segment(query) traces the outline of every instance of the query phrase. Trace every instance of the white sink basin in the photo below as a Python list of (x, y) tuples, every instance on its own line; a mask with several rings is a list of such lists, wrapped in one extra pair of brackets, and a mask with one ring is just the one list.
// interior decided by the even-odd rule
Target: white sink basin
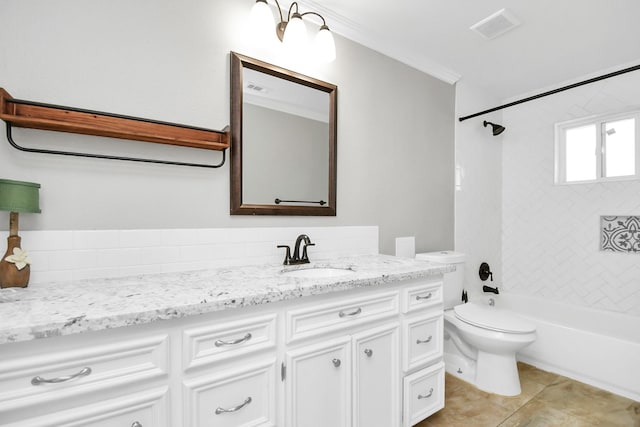
[(348, 275), (355, 273), (353, 270), (344, 268), (326, 267), (313, 267), (309, 268), (305, 268), (294, 270), (283, 270), (282, 274), (289, 277), (310, 278), (317, 278), (338, 277)]

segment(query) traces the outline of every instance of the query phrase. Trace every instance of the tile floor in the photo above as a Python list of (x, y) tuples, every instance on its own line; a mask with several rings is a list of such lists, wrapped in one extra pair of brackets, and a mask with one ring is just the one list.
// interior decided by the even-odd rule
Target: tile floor
[(413, 427), (588, 427), (592, 426), (613, 427), (640, 427), (640, 403), (555, 374), (539, 370), (529, 365), (518, 363), (522, 390), (521, 395), (514, 397), (504, 397), (480, 391), (473, 386), (450, 375), (446, 374), (445, 408)]

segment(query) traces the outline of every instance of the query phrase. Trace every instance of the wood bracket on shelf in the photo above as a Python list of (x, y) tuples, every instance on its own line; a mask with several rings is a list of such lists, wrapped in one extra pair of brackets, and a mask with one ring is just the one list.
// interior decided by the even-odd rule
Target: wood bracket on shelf
[[(229, 125), (220, 131), (174, 123), (50, 104), (15, 99), (0, 87), (0, 118), (6, 122), (7, 139), (12, 146), (20, 151), (61, 155), (175, 165), (208, 168), (219, 168), (226, 162), (226, 150), (229, 146), (231, 138)], [(18, 127), (116, 138), (173, 145), (210, 150), (222, 151), (222, 161), (218, 164), (205, 164), (94, 154), (22, 147), (13, 140), (12, 127)]]

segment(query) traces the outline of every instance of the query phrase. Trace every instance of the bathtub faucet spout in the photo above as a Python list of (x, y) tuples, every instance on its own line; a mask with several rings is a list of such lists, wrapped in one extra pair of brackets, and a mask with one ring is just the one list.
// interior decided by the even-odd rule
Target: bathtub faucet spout
[(483, 292), (488, 292), (496, 294), (496, 295), (500, 293), (499, 292), (498, 287), (491, 287), (484, 285), (483, 288)]

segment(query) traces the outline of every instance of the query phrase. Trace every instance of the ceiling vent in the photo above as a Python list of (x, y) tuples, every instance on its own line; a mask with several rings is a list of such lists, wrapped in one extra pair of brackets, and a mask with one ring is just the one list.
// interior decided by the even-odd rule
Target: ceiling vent
[(495, 13), (475, 24), (470, 27), (471, 30), (475, 31), (487, 39), (492, 39), (520, 25), (520, 21), (510, 12), (505, 9), (502, 9)]
[(258, 85), (251, 82), (249, 82), (245, 85), (245, 89), (246, 89), (255, 93), (264, 94), (268, 93), (271, 91), (269, 89), (263, 86)]

